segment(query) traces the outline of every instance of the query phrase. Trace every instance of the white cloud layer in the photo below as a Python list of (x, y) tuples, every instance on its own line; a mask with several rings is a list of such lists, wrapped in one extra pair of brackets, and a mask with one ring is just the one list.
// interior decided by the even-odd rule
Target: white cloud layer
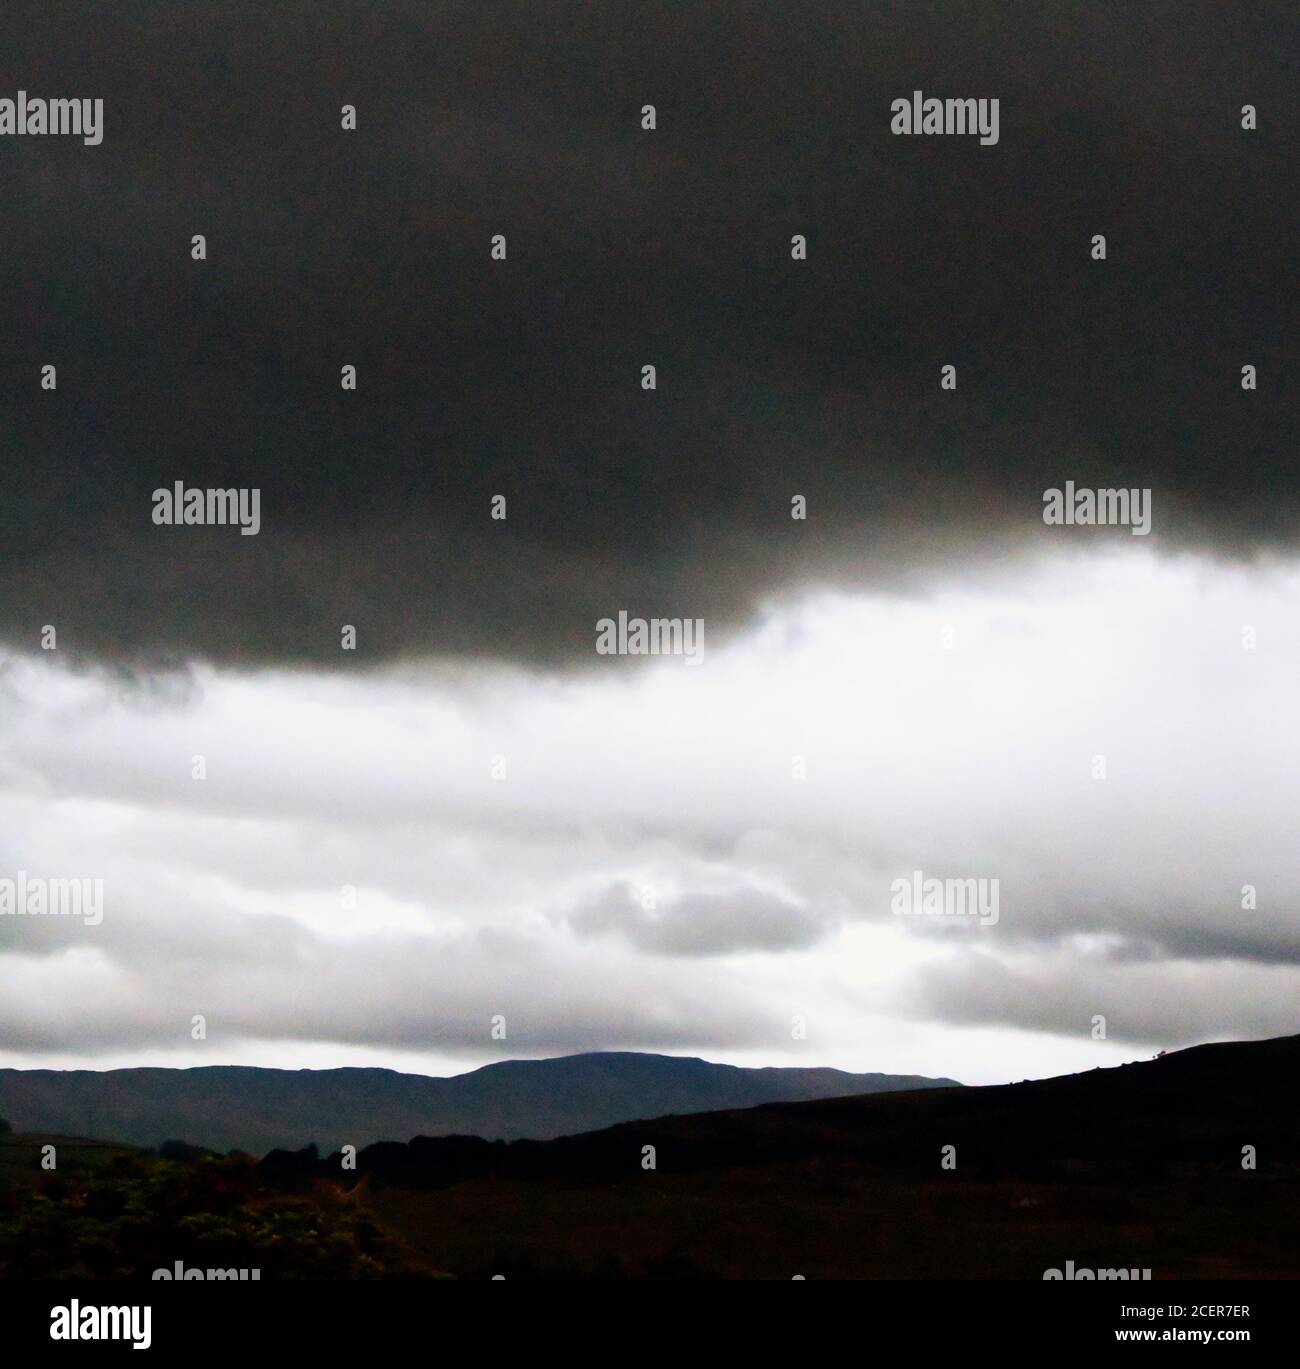
[[(55, 656), (0, 661), (0, 873), (105, 880), (105, 921), (0, 917), (0, 1064), (20, 1066), (233, 1063), (460, 1069), (504, 1057), (635, 1047), (762, 1064), (801, 1063), (945, 1075), (976, 1083), (1104, 1064), (1164, 1045), (1295, 1031), (1300, 991), (1300, 872), (1296, 867), (1300, 573), (1293, 566), (1249, 569), (1128, 549), (1065, 555), (917, 598), (822, 594), (772, 606), (757, 630), (706, 651), (702, 666), (592, 657), (591, 670), (561, 677), (462, 667), (317, 674), (211, 672), (139, 681), (64, 671)], [(998, 879), (1001, 915), (995, 927), (890, 914), (890, 882), (917, 869), (938, 877)], [(190, 1040), (192, 1015), (207, 1017), (208, 1041)], [(1093, 1015), (1106, 1016), (1109, 1042), (1090, 1039)], [(506, 1017), (506, 1041), (489, 1036), (495, 1014)], [(195, 755), (206, 758), (207, 779), (190, 778)]]

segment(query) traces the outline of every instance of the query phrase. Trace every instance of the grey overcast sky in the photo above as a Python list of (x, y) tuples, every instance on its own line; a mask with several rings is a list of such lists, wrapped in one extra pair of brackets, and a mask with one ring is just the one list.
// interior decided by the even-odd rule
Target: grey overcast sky
[[(1296, 1031), (1300, 952), (1296, 349), (1297, 10), (1285, 4), (413, 4), (7, 5), (0, 19), (0, 96), (103, 98), (103, 139), (0, 136), (0, 878), (103, 878), (104, 922), (0, 916), (0, 1065), (372, 1064), (443, 1071), (510, 1057), (615, 1047), (995, 1080), (1085, 1067), (1202, 1039)], [(619, 613), (704, 620), (702, 663), (596, 655), (596, 620)], [(1044, 525), (1043, 493), (1065, 484), (1150, 490), (1151, 533)], [(996, 925), (895, 915), (890, 884), (912, 874), (999, 881)], [(261, 490), (261, 531), (154, 525), (152, 494), (175, 484)], [(999, 100), (999, 139), (891, 134), (890, 102), (913, 93)]]

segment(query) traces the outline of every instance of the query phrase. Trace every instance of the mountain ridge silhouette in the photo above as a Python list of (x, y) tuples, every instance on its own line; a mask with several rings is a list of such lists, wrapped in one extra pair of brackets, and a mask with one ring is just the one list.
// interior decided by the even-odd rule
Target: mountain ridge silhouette
[(596, 1130), (640, 1117), (712, 1111), (846, 1095), (961, 1086), (951, 1079), (884, 1073), (857, 1073), (822, 1067), (739, 1067), (688, 1057), (636, 1052), (590, 1052), (538, 1060), (504, 1059), (452, 1077), (411, 1074), (380, 1067), (343, 1067), (325, 1070), (280, 1070), (254, 1066), (208, 1065), (183, 1068), (140, 1067), (106, 1071), (0, 1070), (0, 1114), (18, 1128), (98, 1137), (151, 1147), (173, 1138), (215, 1150), (242, 1150), (255, 1154), (316, 1144), (328, 1152), (346, 1144), (361, 1146), (420, 1135), (473, 1134), (490, 1140), (547, 1139)]

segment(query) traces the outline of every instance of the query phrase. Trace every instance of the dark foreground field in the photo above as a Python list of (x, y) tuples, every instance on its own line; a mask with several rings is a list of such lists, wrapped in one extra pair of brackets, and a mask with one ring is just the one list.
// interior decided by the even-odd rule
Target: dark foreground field
[[(1152, 1278), (1295, 1277), (1300, 1229), (1300, 1038), (1205, 1046), (1139, 1064), (1021, 1085), (880, 1095), (663, 1118), (547, 1142), (439, 1138), (367, 1147), (350, 1172), (339, 1157), (277, 1151), (263, 1158), (72, 1150), (56, 1176), (36, 1170), (34, 1141), (10, 1136), (0, 1202), (0, 1267), (9, 1278), (76, 1273), (135, 1278), (174, 1264), (262, 1268), (264, 1278), (451, 1274), (461, 1277), (1041, 1278), (1048, 1268), (1150, 1268)], [(941, 1168), (944, 1147), (955, 1147), (955, 1169)], [(1243, 1168), (1245, 1147), (1252, 1147), (1256, 1168)]]
[(1262, 1178), (1251, 1188), (1231, 1176), (1115, 1184), (921, 1179), (862, 1166), (809, 1163), (598, 1187), (476, 1181), (436, 1195), (387, 1192), (376, 1195), (376, 1212), (429, 1263), (462, 1276), (650, 1277), (915, 1279), (1042, 1278), (1045, 1269), (1065, 1266), (1151, 1268), (1151, 1278), (1295, 1277), (1300, 1185), (1295, 1179)]
[[(1293, 1277), (1300, 1271), (1300, 1037), (1276, 1041), (1208, 1046), (1129, 1066), (1030, 1084), (844, 1099), (626, 1125), (530, 1151), (504, 1147), (483, 1177), (413, 1193), (413, 1182), (440, 1183), (475, 1160), (454, 1157), (448, 1143), (424, 1143), (372, 1157), (376, 1174), (410, 1165), (401, 1191), (378, 1185), (371, 1191), (376, 1212), (429, 1261), (459, 1274), (571, 1274), (787, 1278), (1041, 1278), (1047, 1268), (1149, 1267), (1152, 1278)], [(956, 1146), (956, 1170), (940, 1169), (942, 1147)], [(644, 1145), (655, 1146), (656, 1171), (640, 1169)], [(1257, 1169), (1242, 1169), (1244, 1146), (1254, 1146)]]

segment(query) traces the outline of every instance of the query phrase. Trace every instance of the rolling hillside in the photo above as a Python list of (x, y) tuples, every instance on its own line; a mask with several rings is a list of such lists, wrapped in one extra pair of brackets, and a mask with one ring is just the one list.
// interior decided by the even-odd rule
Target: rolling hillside
[(598, 1129), (632, 1118), (696, 1112), (891, 1090), (954, 1086), (953, 1080), (882, 1074), (854, 1074), (831, 1069), (745, 1069), (696, 1059), (611, 1051), (534, 1061), (506, 1061), (448, 1079), (363, 1068), (289, 1071), (239, 1067), (97, 1071), (0, 1070), (0, 1114), (19, 1129), (55, 1131), (153, 1146), (171, 1138), (222, 1151), (238, 1149), (254, 1154), (317, 1143), (324, 1150), (422, 1135), (472, 1134), (491, 1139), (548, 1138)]

